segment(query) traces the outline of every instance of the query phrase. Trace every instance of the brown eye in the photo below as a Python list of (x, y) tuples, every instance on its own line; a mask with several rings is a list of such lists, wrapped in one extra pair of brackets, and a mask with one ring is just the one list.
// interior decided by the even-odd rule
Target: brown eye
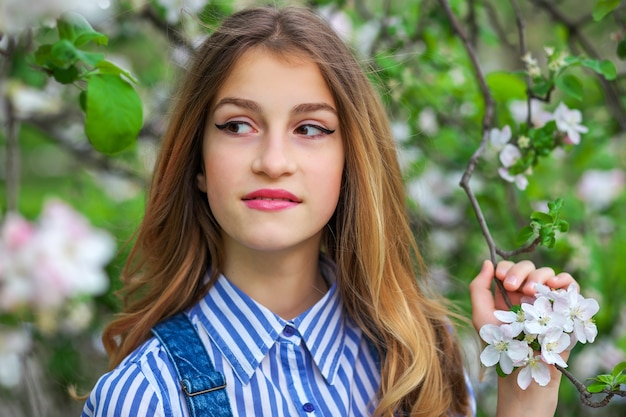
[(299, 126), (295, 129), (295, 133), (301, 135), (313, 137), (324, 135), (328, 135), (334, 133), (335, 130), (327, 129), (317, 125), (309, 124), (304, 124)]
[(216, 128), (223, 131), (234, 134), (243, 134), (250, 133), (253, 129), (249, 124), (245, 122), (234, 121), (230, 121), (223, 124), (215, 124)]

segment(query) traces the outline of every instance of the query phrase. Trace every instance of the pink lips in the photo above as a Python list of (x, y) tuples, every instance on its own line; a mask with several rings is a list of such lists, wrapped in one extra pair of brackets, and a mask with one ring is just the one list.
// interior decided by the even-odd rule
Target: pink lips
[(259, 189), (244, 196), (242, 199), (245, 205), (252, 209), (267, 211), (276, 211), (294, 207), (300, 204), (301, 200), (290, 192), (280, 189)]

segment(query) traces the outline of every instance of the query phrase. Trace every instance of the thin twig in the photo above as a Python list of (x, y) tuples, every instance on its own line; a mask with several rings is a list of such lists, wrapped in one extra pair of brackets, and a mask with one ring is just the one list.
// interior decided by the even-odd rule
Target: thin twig
[[(482, 125), (482, 138), (479, 146), (473, 154), (469, 161), (466, 169), (459, 184), (467, 194), (478, 221), (481, 230), (489, 248), (491, 261), (495, 266), (497, 253), (496, 246), (479, 203), (478, 202), (474, 193), (469, 184), (472, 175), (477, 165), (479, 159), (485, 150), (489, 135), (489, 131), (492, 125), (495, 103), (486, 81), (485, 77), (479, 64), (476, 53), (458, 20), (452, 11), (448, 1), (446, 0), (440, 0), (440, 3), (443, 7), (453, 28), (460, 38), (467, 52), (478, 81), (479, 87), (484, 101), (485, 107)], [(512, 305), (501, 281), (496, 279), (495, 282), (509, 309)]]
[(507, 37), (508, 31), (502, 25), (499, 19), (496, 9), (491, 2), (484, 2), (483, 5), (486, 9), (487, 15), (492, 27), (498, 35), (499, 40), (510, 49), (515, 49), (517, 46), (510, 42)]
[(156, 28), (165, 35), (165, 36), (172, 44), (183, 47), (189, 51), (193, 51), (194, 49), (190, 42), (176, 30), (165, 21), (159, 17), (152, 7), (148, 5), (146, 5), (138, 16), (148, 21)]
[(467, 24), (469, 28), (469, 32), (468, 39), (474, 50), (477, 48), (478, 40), (478, 28), (476, 10), (476, 5), (475, 0), (469, 0), (468, 5), (468, 9), (469, 11), (467, 15)]
[[(591, 43), (581, 30), (579, 25), (565, 16), (550, 0), (529, 0), (534, 4), (548, 13), (553, 20), (560, 23), (565, 26), (571, 37), (575, 39), (579, 43), (585, 54), (594, 59), (599, 59), (599, 55)], [(605, 92), (609, 110), (614, 118), (620, 126), (622, 131), (626, 131), (626, 110), (623, 106), (620, 98), (622, 94), (615, 83), (607, 80), (600, 74), (595, 74), (602, 85)]]
[(586, 386), (579, 381), (578, 381), (576, 377), (566, 369), (557, 364), (553, 364), (561, 373), (567, 377), (578, 390), (580, 393), (581, 402), (585, 405), (592, 408), (600, 408), (608, 405), (612, 398), (616, 396), (626, 397), (626, 391), (622, 390), (610, 391), (606, 390), (602, 392), (606, 395), (602, 400), (598, 401), (591, 401), (592, 394), (588, 391)]
[(48, 133), (44, 136), (69, 153), (72, 154), (77, 161), (86, 166), (109, 173), (118, 177), (124, 178), (129, 180), (143, 188), (147, 187), (147, 180), (140, 174), (122, 165), (116, 163), (112, 159), (101, 154), (89, 146), (79, 146), (64, 138), (51, 132), (49, 127), (44, 121), (30, 118), (29, 123), (39, 129)]
[[(519, 47), (521, 57), (525, 56), (527, 52), (525, 30), (525, 23), (520, 9), (518, 4), (516, 0), (510, 0), (515, 13), (516, 23), (518, 29)], [(527, 97), (527, 125), (530, 129), (532, 121), (531, 106), (533, 95), (531, 85), (531, 78), (527, 70), (525, 74), (525, 78)]]
[(508, 259), (514, 256), (524, 253), (529, 253), (534, 251), (538, 247), (541, 242), (541, 238), (538, 237), (526, 246), (513, 250), (509, 251), (505, 251), (497, 247), (496, 248), (496, 253), (504, 259)]

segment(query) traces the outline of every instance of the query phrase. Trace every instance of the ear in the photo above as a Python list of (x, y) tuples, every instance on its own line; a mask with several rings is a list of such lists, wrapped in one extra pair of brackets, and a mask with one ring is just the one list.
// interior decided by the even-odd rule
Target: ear
[(199, 190), (205, 193), (207, 192), (206, 181), (206, 176), (203, 169), (203, 171), (202, 172), (197, 174), (197, 186)]

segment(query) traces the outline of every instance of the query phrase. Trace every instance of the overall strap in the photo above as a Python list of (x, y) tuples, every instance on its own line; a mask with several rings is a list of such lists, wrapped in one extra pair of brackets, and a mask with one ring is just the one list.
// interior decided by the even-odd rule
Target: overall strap
[(187, 315), (181, 312), (156, 325), (151, 331), (161, 343), (174, 365), (184, 393), (189, 411), (191, 417), (213, 416), (218, 417), (232, 417), (232, 412), (226, 390), (226, 382), (222, 373), (216, 371), (212, 362), (199, 336)]

